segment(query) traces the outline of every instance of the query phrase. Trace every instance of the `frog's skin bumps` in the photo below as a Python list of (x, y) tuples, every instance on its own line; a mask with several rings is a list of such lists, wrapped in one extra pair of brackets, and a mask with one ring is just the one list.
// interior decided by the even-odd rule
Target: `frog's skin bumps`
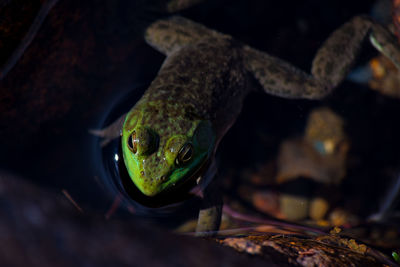
[[(135, 157), (132, 152), (125, 148), (124, 157), (129, 172), (131, 165), (137, 166), (136, 171), (129, 173), (133, 176), (138, 175), (133, 180), (140, 190), (147, 195), (153, 195), (158, 193), (168, 185), (172, 185), (178, 181), (169, 182), (169, 174), (173, 171), (175, 158), (169, 159), (168, 152), (168, 141), (175, 136), (178, 143), (174, 149), (176, 151), (193, 136), (194, 131), (200, 122), (210, 122), (215, 137), (222, 137), (240, 112), (243, 100), (249, 87), (246, 77), (246, 70), (241, 66), (242, 59), (236, 44), (230, 37), (212, 38), (213, 37), (200, 40), (194, 44), (177, 49), (168, 56), (156, 78), (140, 100), (128, 114), (123, 129), (123, 136), (122, 141), (125, 146), (131, 133), (137, 130), (138, 126), (142, 126), (155, 132), (159, 136), (158, 150), (151, 154), (138, 158), (135, 163), (129, 162), (126, 158)], [(215, 141), (209, 137), (207, 144), (210, 150), (207, 155), (207, 159), (211, 158), (215, 145)]]
[[(366, 17), (356, 17), (332, 34), (316, 54), (312, 66), (311, 75), (284, 61), (243, 44), (224, 34), (219, 33), (182, 17), (175, 16), (170, 18), (158, 20), (149, 26), (145, 32), (145, 40), (153, 47), (167, 56), (157, 76), (143, 96), (126, 117), (122, 133), (122, 145), (125, 164), (134, 183), (146, 195), (153, 196), (173, 186), (181, 180), (185, 179), (208, 160), (212, 158), (219, 141), (234, 122), (241, 110), (243, 99), (255, 86), (250, 86), (255, 78), (267, 93), (288, 98), (297, 98), (318, 99), (324, 97), (345, 78), (360, 48), (362, 42), (368, 35), (375, 47), (399, 65), (400, 55), (395, 40), (385, 29)], [(189, 142), (194, 144), (193, 162), (186, 166), (178, 166), (175, 160), (180, 149)], [(200, 125), (207, 125), (207, 130), (202, 132), (200, 137), (196, 132)], [(133, 151), (129, 146), (133, 135), (138, 147)], [(204, 142), (199, 146), (196, 138), (201, 138)]]
[[(243, 62), (241, 62), (243, 68), (247, 69), (249, 74), (257, 79), (267, 93), (287, 98), (296, 98), (319, 99), (329, 94), (346, 76), (360, 49), (362, 43), (366, 37), (370, 38), (373, 45), (380, 51), (387, 56), (400, 68), (400, 57), (399, 48), (395, 39), (386, 29), (372, 21), (368, 16), (358, 16), (345, 24), (331, 35), (319, 49), (313, 61), (311, 75), (278, 58), (274, 57), (245, 45), (241, 46), (238, 53), (242, 54)], [(227, 36), (181, 17), (173, 17), (165, 20), (160, 20), (151, 25), (146, 32), (146, 41), (156, 49), (167, 55), (183, 46), (190, 45), (211, 36), (213, 41), (219, 38), (226, 38)]]

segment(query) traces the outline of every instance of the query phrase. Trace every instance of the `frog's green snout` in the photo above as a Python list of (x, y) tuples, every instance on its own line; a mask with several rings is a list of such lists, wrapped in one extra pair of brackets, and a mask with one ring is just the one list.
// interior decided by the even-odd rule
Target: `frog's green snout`
[(168, 181), (168, 174), (166, 172), (169, 168), (163, 156), (156, 153), (159, 149), (160, 145), (160, 135), (154, 130), (147, 126), (137, 126), (127, 133), (126, 137), (123, 138), (126, 149), (124, 153), (124, 160), (131, 178), (139, 190), (144, 194), (148, 196), (153, 196), (160, 192), (162, 184)]

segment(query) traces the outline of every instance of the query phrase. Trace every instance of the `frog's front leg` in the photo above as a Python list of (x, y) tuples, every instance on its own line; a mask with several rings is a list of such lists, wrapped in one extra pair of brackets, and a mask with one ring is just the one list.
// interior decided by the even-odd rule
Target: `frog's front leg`
[(288, 98), (299, 98), (318, 99), (327, 95), (345, 78), (354, 62), (362, 43), (367, 36), (375, 48), (391, 59), (396, 66), (400, 69), (400, 49), (395, 38), (385, 28), (378, 24), (368, 17), (364, 16), (359, 16), (346, 23), (333, 33), (331, 35), (317, 52), (312, 64), (311, 76), (306, 73), (284, 61), (252, 48), (248, 46), (244, 46), (244, 63), (246, 67), (260, 83), (266, 92), (271, 94)]
[(221, 220), (222, 212), (222, 207), (223, 203), (221, 193), (218, 187), (217, 183), (217, 179), (214, 177), (211, 181), (209, 185), (207, 186), (203, 192), (204, 197), (203, 198), (202, 206), (199, 212), (198, 222), (196, 229), (196, 236), (210, 236), (215, 235), (219, 228)]
[(221, 220), (222, 212), (222, 205), (223, 205), (221, 193), (217, 188), (214, 182), (210, 182), (212, 183), (205, 189), (204, 196), (202, 206), (200, 210), (196, 230), (196, 236), (210, 236), (215, 235), (219, 228)]

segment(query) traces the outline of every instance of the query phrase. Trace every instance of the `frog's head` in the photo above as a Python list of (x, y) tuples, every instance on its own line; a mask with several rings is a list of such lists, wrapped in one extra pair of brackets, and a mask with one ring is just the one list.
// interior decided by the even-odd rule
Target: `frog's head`
[(207, 163), (213, 152), (215, 140), (215, 135), (210, 121), (204, 120), (193, 120), (188, 118), (184, 112), (176, 112), (176, 110), (169, 108), (160, 110), (158, 106), (149, 106), (138, 108), (134, 107), (128, 114), (125, 120), (122, 131), (122, 150), (125, 165), (131, 179), (138, 189), (144, 194), (148, 196), (154, 196), (171, 188), (176, 184), (190, 178), (198, 178), (193, 176), (199, 169)]

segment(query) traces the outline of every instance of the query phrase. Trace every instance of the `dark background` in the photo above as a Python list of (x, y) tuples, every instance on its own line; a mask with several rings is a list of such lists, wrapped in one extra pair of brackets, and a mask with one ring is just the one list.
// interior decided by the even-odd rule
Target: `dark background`
[[(141, 35), (143, 27), (161, 15), (147, 1), (66, 1), (60, 0), (48, 15), (33, 41), (20, 59), (0, 83), (0, 168), (16, 173), (37, 184), (56, 192), (66, 189), (83, 208), (102, 213), (107, 211), (113, 200), (113, 194), (104, 182), (108, 177), (103, 171), (103, 156), (98, 148), (98, 139), (88, 134), (88, 129), (103, 127), (105, 120), (124, 111), (118, 109), (117, 105), (130, 97), (133, 106), (136, 99), (155, 76), (165, 57), (145, 44)], [(378, 202), (400, 165), (400, 131), (398, 115), (400, 111), (399, 101), (383, 96), (363, 85), (356, 84), (346, 81), (333, 94), (322, 101), (299, 101), (282, 99), (260, 93), (251, 95), (245, 102), (243, 113), (221, 144), (218, 157), (222, 171), (234, 168), (251, 168), (264, 161), (276, 157), (278, 146), (286, 138), (300, 135), (303, 131), (307, 115), (314, 107), (326, 105), (345, 118), (347, 131), (351, 141), (348, 174), (343, 186), (344, 198), (351, 198), (351, 207), (362, 215), (366, 215), (376, 210)], [(305, 70), (309, 71), (314, 53), (329, 33), (357, 14), (370, 14), (375, 1), (254, 1), (228, 1), (220, 0), (202, 4), (184, 11), (180, 14), (217, 30), (231, 35), (245, 43), (284, 59)], [(15, 5), (2, 13), (2, 24), (21, 26), (7, 35), (3, 32), (0, 40), (2, 65), (17, 45), (43, 1), (32, 1), (28, 3), (9, 1)], [(367, 43), (358, 63), (363, 65), (375, 53)]]

